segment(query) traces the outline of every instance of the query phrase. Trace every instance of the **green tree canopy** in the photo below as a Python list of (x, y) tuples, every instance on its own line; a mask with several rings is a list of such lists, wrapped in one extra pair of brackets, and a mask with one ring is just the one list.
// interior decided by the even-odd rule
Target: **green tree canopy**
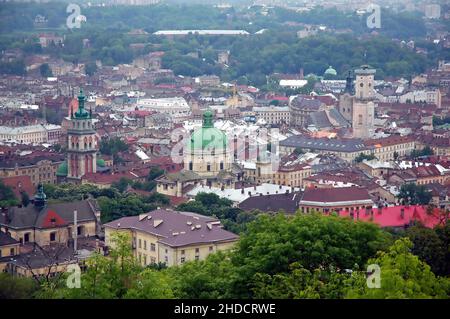
[(366, 273), (355, 273), (352, 279), (352, 287), (347, 290), (346, 298), (353, 298), (399, 299), (412, 298), (422, 299), (427, 298), (448, 298), (450, 295), (450, 282), (448, 278), (439, 277), (435, 276), (427, 264), (411, 253), (413, 245), (408, 238), (403, 238), (398, 240), (391, 246), (387, 252), (382, 251), (378, 253), (377, 257), (370, 259), (367, 264), (377, 264), (380, 268), (381, 284), (380, 288), (369, 288), (366, 283)]

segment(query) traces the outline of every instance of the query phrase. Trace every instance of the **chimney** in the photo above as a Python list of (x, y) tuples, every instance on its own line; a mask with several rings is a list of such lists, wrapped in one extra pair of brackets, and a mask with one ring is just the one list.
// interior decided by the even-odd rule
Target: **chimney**
[(405, 213), (404, 215), (405, 212), (405, 209), (402, 207), (400, 211), (400, 215), (403, 220), (404, 218)]
[(245, 192), (244, 188), (241, 189), (241, 194), (244, 194)]

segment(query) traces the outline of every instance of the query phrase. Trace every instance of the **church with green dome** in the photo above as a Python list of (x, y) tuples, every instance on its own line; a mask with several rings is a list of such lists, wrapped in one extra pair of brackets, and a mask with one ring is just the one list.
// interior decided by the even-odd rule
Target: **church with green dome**
[(218, 174), (222, 171), (226, 171), (230, 170), (232, 162), (232, 157), (228, 148), (228, 143), (226, 134), (222, 131), (214, 127), (213, 114), (211, 111), (207, 110), (203, 115), (203, 120), (202, 127), (193, 132), (184, 152), (184, 170), (192, 171), (202, 176), (214, 176)]
[(183, 168), (180, 172), (165, 174), (157, 179), (157, 192), (165, 195), (177, 197), (183, 197), (189, 189), (201, 185), (225, 189), (226, 188), (234, 188), (235, 183), (240, 177), (240, 173), (235, 171), (233, 167), (233, 157), (227, 136), (224, 132), (214, 127), (214, 116), (212, 112), (208, 110), (203, 114), (203, 120), (202, 127), (195, 130), (185, 142), (183, 149)]
[(337, 71), (331, 66), (329, 66), (327, 70), (324, 73), (324, 78), (327, 79), (333, 79), (337, 77)]

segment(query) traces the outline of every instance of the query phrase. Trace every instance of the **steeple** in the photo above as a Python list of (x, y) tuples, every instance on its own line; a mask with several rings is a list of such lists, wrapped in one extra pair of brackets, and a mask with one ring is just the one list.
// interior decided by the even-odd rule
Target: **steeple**
[(84, 95), (83, 91), (80, 87), (80, 91), (78, 97), (78, 109), (76, 113), (73, 115), (75, 115), (75, 119), (85, 119), (90, 118), (89, 112), (86, 111), (84, 105), (86, 98)]
[(34, 204), (37, 208), (41, 208), (45, 206), (46, 204), (46, 195), (44, 192), (43, 186), (42, 183), (39, 183), (37, 188), (37, 192), (34, 197)]
[(351, 72), (352, 71), (348, 71), (348, 74), (346, 78), (346, 85), (344, 91), (344, 93), (353, 94), (354, 89), (353, 86), (353, 78)]

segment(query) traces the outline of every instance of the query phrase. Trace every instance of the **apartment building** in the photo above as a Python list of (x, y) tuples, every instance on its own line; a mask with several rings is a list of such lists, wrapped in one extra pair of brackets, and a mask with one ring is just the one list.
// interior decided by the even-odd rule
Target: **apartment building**
[(263, 119), (266, 123), (270, 125), (287, 124), (290, 122), (290, 111), (289, 107), (267, 106), (269, 107), (253, 107), (253, 111), (257, 119)]
[(148, 213), (137, 216), (124, 217), (105, 224), (105, 243), (108, 247), (114, 245), (112, 237), (114, 233), (121, 232), (129, 234), (134, 255), (140, 262), (144, 266), (156, 263), (164, 263), (168, 266), (180, 265), (188, 261), (205, 259), (209, 254), (218, 251), (231, 249), (239, 238), (237, 235), (223, 229), (218, 219), (189, 212), (181, 212), (161, 209), (157, 209)]
[(394, 160), (397, 156), (401, 158), (410, 154), (415, 148), (415, 138), (412, 136), (408, 136), (392, 135), (386, 138), (374, 139), (364, 141), (364, 143), (368, 148), (372, 148), (372, 153), (375, 157), (381, 161), (385, 161)]

